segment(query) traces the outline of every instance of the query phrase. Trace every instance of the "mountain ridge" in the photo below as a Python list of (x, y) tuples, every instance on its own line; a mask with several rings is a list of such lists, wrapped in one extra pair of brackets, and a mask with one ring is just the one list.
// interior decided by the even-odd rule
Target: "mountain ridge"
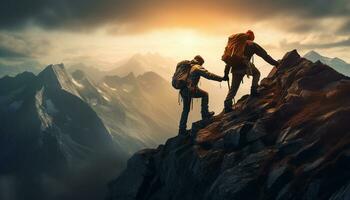
[[(101, 94), (96, 86), (85, 77), (83, 72), (74, 73), (76, 80), (66, 71), (63, 64), (47, 66), (38, 76), (28, 72), (21, 73), (14, 77), (5, 77), (0, 80), (0, 118), (1, 122), (0, 127), (0, 162), (4, 164), (0, 166), (0, 181), (6, 182), (3, 177), (9, 177), (18, 184), (14, 185), (10, 189), (16, 192), (18, 199), (56, 199), (60, 197), (66, 199), (75, 199), (74, 196), (84, 199), (88, 199), (92, 196), (103, 196), (106, 184), (109, 177), (117, 175), (124, 166), (130, 152), (122, 145), (124, 141), (112, 135), (110, 130), (91, 105), (90, 98), (100, 98), (99, 104), (107, 104), (108, 102)], [(138, 145), (135, 138), (130, 145), (134, 150), (145, 146)], [(100, 169), (104, 169), (104, 174), (98, 174)], [(83, 185), (91, 188), (87, 192)], [(47, 197), (39, 196), (48, 193)], [(118, 171), (110, 170), (118, 167)], [(84, 93), (83, 88), (88, 89)]]
[(187, 200), (204, 199), (208, 200), (253, 199), (344, 199), (350, 196), (349, 173), (350, 149), (349, 126), (350, 106), (349, 101), (350, 78), (340, 74), (331, 68), (319, 62), (314, 63), (302, 57), (294, 50), (284, 56), (279, 67), (272, 70), (267, 78), (263, 79), (259, 88), (260, 97), (254, 98), (245, 95), (234, 106), (234, 111), (226, 114), (222, 113), (208, 123), (201, 121), (193, 123), (191, 131), (185, 136), (178, 136), (168, 139), (166, 143), (155, 149), (145, 149), (136, 153), (133, 157), (129, 159), (127, 168), (120, 176), (110, 183), (110, 194), (108, 199), (129, 200), (182, 199)]
[(337, 57), (332, 58), (324, 56), (317, 52), (312, 50), (305, 54), (304, 57), (314, 62), (318, 61), (318, 60), (324, 63), (325, 64), (330, 66), (339, 72), (344, 74), (345, 75), (350, 76), (350, 64), (341, 59)]

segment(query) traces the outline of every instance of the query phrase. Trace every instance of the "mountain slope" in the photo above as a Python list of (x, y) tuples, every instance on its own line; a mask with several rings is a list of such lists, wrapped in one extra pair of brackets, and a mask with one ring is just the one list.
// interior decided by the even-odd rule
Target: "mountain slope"
[(154, 54), (150, 53), (142, 55), (143, 54), (136, 54), (134, 55), (124, 63), (112, 70), (107, 73), (110, 75), (125, 76), (131, 72), (136, 76), (144, 74), (146, 72), (153, 71), (160, 75), (162, 77), (167, 80), (170, 79), (171, 76), (173, 72), (172, 69), (176, 62), (168, 58), (163, 57), (156, 53)]
[(305, 58), (310, 60), (311, 61), (315, 62), (319, 60), (320, 61), (323, 63), (332, 67), (339, 72), (344, 74), (348, 76), (350, 76), (350, 64), (336, 57), (337, 58), (331, 58), (323, 56), (318, 53), (314, 51), (310, 51), (304, 55)]
[(15, 76), (20, 73), (27, 72), (31, 72), (35, 74), (37, 74), (43, 69), (40, 67), (38, 67), (39, 63), (24, 63), (16, 65), (17, 64), (8, 64), (0, 62), (0, 78), (7, 76)]
[[(83, 101), (70, 76), (64, 69), (63, 65), (50, 65), (37, 76), (31, 73), (26, 72), (13, 77), (6, 77), (0, 80), (0, 164), (0, 181), (5, 182), (2, 177), (11, 177), (16, 183), (12, 189), (16, 195), (17, 199), (49, 199), (62, 198), (69, 199), (72, 194), (76, 194), (81, 184), (85, 184), (86, 187), (93, 185), (96, 187), (88, 192), (91, 196), (102, 193), (103, 187), (107, 180), (105, 176), (114, 175), (118, 173), (106, 169), (113, 166), (121, 169), (127, 154), (114, 141), (102, 121), (89, 105)], [(87, 177), (97, 176), (95, 170), (106, 168), (105, 174), (94, 181), (94, 183), (86, 181)], [(73, 184), (71, 180), (78, 177), (82, 179)], [(61, 184), (73, 186), (62, 189)], [(90, 170), (89, 174), (83, 171)]]
[(157, 149), (146, 149), (137, 153), (129, 160), (127, 169), (115, 180), (110, 185), (110, 199), (126, 200), (139, 199), (147, 200), (158, 199), (192, 199), (223, 200), (246, 199), (349, 199), (350, 191), (350, 176), (349, 172), (350, 154), (350, 99), (350, 78), (340, 74), (329, 67), (319, 62), (313, 63), (303, 58), (294, 50), (284, 56), (279, 67), (272, 70), (268, 77), (261, 81), (259, 97), (255, 98), (244, 96), (235, 104), (233, 112), (216, 116), (212, 122), (206, 124), (200, 121), (193, 124), (192, 129), (187, 136), (179, 136), (169, 139), (164, 145), (160, 145)]
[(95, 67), (88, 65), (86, 65), (82, 63), (75, 63), (77, 64), (73, 64), (69, 66), (68, 67), (68, 72), (73, 73), (76, 71), (83, 71), (89, 79), (90, 79), (95, 82), (100, 82), (103, 78), (103, 77), (107, 75), (107, 73), (106, 71), (102, 71)]
[(137, 77), (132, 73), (124, 77), (114, 76), (107, 76), (98, 84), (93, 86), (86, 76), (78, 77), (77, 73), (73, 74), (74, 79), (81, 87), (77, 89), (81, 95), (97, 113), (104, 122), (117, 142), (132, 154), (139, 149), (147, 147), (152, 147), (162, 142), (173, 134), (176, 129), (176, 115), (179, 109), (172, 106), (176, 104), (177, 98), (176, 93), (164, 79), (155, 73), (149, 72)]

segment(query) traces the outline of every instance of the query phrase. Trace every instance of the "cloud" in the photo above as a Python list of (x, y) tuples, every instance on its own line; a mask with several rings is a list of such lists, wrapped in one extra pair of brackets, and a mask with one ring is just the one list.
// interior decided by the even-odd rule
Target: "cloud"
[(13, 76), (24, 71), (29, 71), (37, 73), (42, 66), (42, 65), (39, 61), (41, 56), (45, 55), (50, 53), (51, 43), (45, 39), (28, 37), (24, 34), (15, 33), (11, 32), (0, 32), (0, 77), (5, 75), (9, 75)]
[[(5, 0), (0, 9), (0, 29), (19, 29), (34, 24), (47, 29), (60, 29), (76, 31), (89, 30), (101, 26), (110, 26), (113, 33), (127, 33), (147, 31), (152, 29), (165, 28), (174, 26), (181, 27), (193, 27), (203, 30), (209, 30), (214, 29), (225, 24), (230, 24), (233, 20), (237, 24), (244, 22), (250, 23), (254, 23), (261, 20), (276, 19), (282, 21), (287, 16), (292, 17), (301, 22), (299, 27), (294, 28), (301, 31), (313, 24), (310, 19), (315, 19), (331, 17), (345, 17), (349, 22), (350, 12), (350, 2), (347, 0), (286, 0), (282, 1), (262, 0), (220, 0), (216, 1), (208, 0), (196, 0), (192, 1), (178, 0), (133, 0), (129, 1), (119, 0), (101, 0), (97, 1), (93, 0), (34, 0), (30, 1), (26, 0)], [(302, 21), (308, 21), (311, 22), (306, 24)]]
[(11, 32), (0, 32), (0, 58), (30, 58), (28, 57), (34, 58), (39, 57), (48, 53), (49, 53), (51, 47), (51, 43), (49, 40), (38, 38), (28, 37), (24, 35), (26, 34), (22, 34)]
[(344, 34), (348, 34), (346, 35), (350, 34), (350, 20), (348, 21), (341, 26), (338, 31), (339, 33)]
[(17, 52), (16, 52), (11, 49), (5, 48), (7, 47), (1, 47), (0, 45), (0, 58), (19, 58), (28, 57), (27, 55)]
[(295, 48), (300, 49), (326, 49), (342, 47), (350, 47), (350, 38), (349, 38), (342, 40), (333, 42), (321, 43), (308, 43), (292, 42), (288, 42), (285, 40), (280, 42), (280, 48), (285, 49), (291, 49)]

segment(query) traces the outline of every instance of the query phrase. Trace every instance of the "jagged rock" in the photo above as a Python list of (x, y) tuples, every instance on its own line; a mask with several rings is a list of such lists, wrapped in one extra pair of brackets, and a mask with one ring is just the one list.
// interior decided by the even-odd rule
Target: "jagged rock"
[(51, 89), (55, 89), (59, 90), (61, 89), (71, 93), (76, 96), (81, 98), (72, 81), (70, 74), (64, 69), (64, 65), (62, 64), (58, 64), (54, 65), (50, 65), (46, 67), (43, 71), (38, 74), (38, 77), (44, 86), (49, 88)]
[(252, 142), (261, 138), (265, 136), (267, 133), (264, 126), (263, 122), (260, 120), (258, 120), (254, 125), (251, 130), (247, 133), (246, 138), (247, 142)]
[(320, 152), (319, 145), (320, 145), (318, 140), (317, 140), (303, 147), (297, 152), (293, 155), (293, 157), (292, 162), (297, 163), (307, 161), (315, 157), (320, 154), (322, 154), (322, 152)]
[(127, 166), (127, 170), (122, 173), (116, 181), (110, 183), (110, 191), (113, 191), (110, 194), (110, 198), (115, 199), (123, 199), (127, 200), (136, 199), (146, 194), (145, 188), (147, 188), (153, 177), (155, 172), (152, 165), (152, 161), (150, 159), (152, 155), (157, 151), (155, 150), (148, 149), (135, 153), (129, 160)]
[(294, 66), (299, 63), (301, 58), (297, 51), (296, 50), (292, 50), (294, 51), (289, 52), (283, 57), (279, 66), (280, 71), (281, 69), (290, 68)]
[(225, 147), (230, 148), (238, 148), (242, 142), (241, 132), (241, 128), (234, 127), (229, 129), (224, 132), (223, 131), (224, 137), (223, 139)]
[(324, 157), (322, 157), (308, 164), (305, 164), (303, 168), (303, 172), (306, 173), (311, 171), (320, 166), (324, 160)]
[(276, 68), (278, 67), (273, 67), (273, 68), (268, 75), (267, 78), (272, 78), (276, 73), (278, 69)]
[(249, 147), (249, 151), (252, 153), (258, 152), (264, 149), (266, 146), (262, 140), (257, 140), (255, 141), (251, 144), (247, 147)]
[[(147, 160), (154, 162), (153, 178), (147, 182), (152, 186), (142, 190), (145, 195), (136, 199), (159, 200), (157, 199), (214, 200), (257, 199), (265, 200), (274, 199), (284, 200), (307, 199), (346, 199), (349, 195), (349, 182), (350, 178), (349, 169), (350, 119), (350, 78), (339, 74), (329, 67), (321, 63), (313, 63), (303, 58), (294, 50), (286, 54), (281, 61), (279, 66), (271, 72), (268, 78), (263, 79), (259, 88), (260, 96), (253, 98), (246, 96), (242, 97), (234, 106), (233, 112), (218, 115), (209, 123), (197, 122), (192, 125), (192, 139), (176, 137), (171, 139)], [(140, 180), (144, 176), (138, 177), (130, 176), (129, 182)], [(125, 183), (119, 176), (118, 183), (114, 187)], [(120, 191), (119, 197), (125, 195), (129, 191)]]
[(224, 149), (225, 147), (225, 140), (222, 138), (220, 139), (213, 144), (213, 149)]
[(291, 187), (292, 187), (290, 183), (287, 184), (287, 185), (282, 188), (282, 190), (280, 190), (276, 198), (276, 200), (290, 200), (295, 199), (293, 192), (292, 190), (291, 192)]
[(345, 185), (336, 192), (331, 196), (330, 200), (345, 200), (350, 199), (350, 183), (349, 183)]
[(212, 120), (199, 120), (201, 121), (194, 122), (192, 125), (191, 133), (195, 138), (197, 133), (200, 129), (202, 129), (206, 126), (212, 122)]
[(237, 152), (231, 152), (233, 153), (226, 154), (223, 159), (222, 165), (221, 166), (221, 170), (222, 172), (230, 168), (234, 167), (236, 163), (239, 158), (238, 158), (239, 156)]
[(267, 187), (268, 191), (273, 192), (278, 191), (290, 181), (292, 175), (291, 171), (288, 166), (289, 165), (283, 165), (270, 170), (267, 180)]
[(224, 140), (223, 139), (225, 147), (230, 148), (238, 148), (240, 145), (242, 140), (241, 139), (241, 133), (236, 129), (229, 129), (227, 133), (225, 133)]
[(312, 182), (311, 182), (307, 188), (305, 195), (305, 199), (308, 200), (317, 199), (321, 184), (321, 180), (317, 179)]
[(267, 150), (258, 153), (252, 154), (240, 162), (232, 168), (225, 170), (216, 180), (213, 184), (209, 192), (208, 199), (216, 200), (241, 199), (253, 199), (258, 198), (258, 194), (257, 190), (258, 186), (258, 173), (260, 168), (266, 159), (271, 156), (271, 151)]
[(286, 156), (296, 152), (302, 148), (304, 141), (302, 139), (298, 139), (296, 140), (288, 141), (283, 143), (279, 145), (277, 143), (276, 147), (279, 149), (278, 153), (282, 155), (280, 156)]

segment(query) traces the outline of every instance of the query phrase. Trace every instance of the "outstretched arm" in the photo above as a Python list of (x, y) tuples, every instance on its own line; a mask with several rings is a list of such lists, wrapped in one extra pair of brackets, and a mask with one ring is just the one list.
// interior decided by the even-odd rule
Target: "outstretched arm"
[(268, 54), (262, 47), (255, 43), (254, 42), (255, 48), (255, 53), (262, 58), (267, 62), (272, 65), (274, 66), (278, 66), (279, 63), (275, 60), (269, 55)]
[(201, 76), (207, 79), (212, 80), (219, 81), (220, 83), (223, 79), (222, 77), (215, 74), (211, 73), (207, 70), (205, 68), (201, 67), (202, 68), (198, 68), (197, 73)]

